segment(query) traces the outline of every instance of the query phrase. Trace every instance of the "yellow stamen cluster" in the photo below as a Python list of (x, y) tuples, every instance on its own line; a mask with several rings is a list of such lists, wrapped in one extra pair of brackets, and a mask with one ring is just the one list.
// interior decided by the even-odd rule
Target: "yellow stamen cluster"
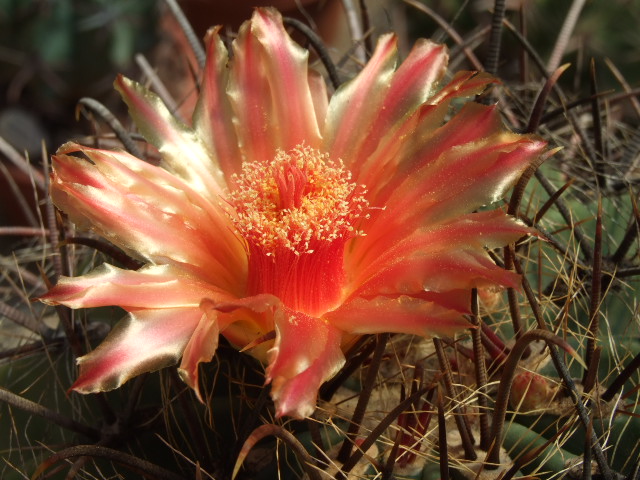
[(333, 161), (329, 156), (307, 146), (301, 145), (288, 152), (279, 151), (270, 163), (245, 163), (241, 174), (233, 178), (236, 187), (230, 195), (230, 202), (234, 209), (236, 226), (247, 241), (260, 248), (267, 256), (273, 256), (282, 247), (298, 254), (313, 253), (316, 242), (330, 243), (339, 238), (348, 238), (358, 234), (354, 229), (354, 222), (362, 216), (368, 205), (363, 196), (365, 192), (351, 181), (351, 174), (340, 161)]

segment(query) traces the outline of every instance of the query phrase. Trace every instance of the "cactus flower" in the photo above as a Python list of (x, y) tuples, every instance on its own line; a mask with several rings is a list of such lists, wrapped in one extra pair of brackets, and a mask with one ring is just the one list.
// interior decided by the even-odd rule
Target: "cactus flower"
[(495, 265), (485, 249), (503, 246), (531, 232), (499, 208), (480, 208), (500, 200), (523, 171), (546, 147), (537, 138), (510, 133), (503, 127), (496, 107), (467, 102), (449, 120), (452, 100), (477, 94), (495, 80), (483, 73), (461, 72), (439, 88), (448, 61), (445, 47), (420, 39), (404, 61), (398, 65), (397, 40), (391, 33), (381, 36), (372, 56), (361, 72), (330, 95), (324, 79), (308, 66), (308, 51), (296, 44), (285, 31), (280, 14), (272, 9), (256, 9), (252, 19), (241, 26), (230, 57), (216, 27), (207, 34), (207, 58), (196, 106), (188, 126), (175, 118), (156, 95), (122, 75), (114, 82), (141, 134), (158, 150), (159, 166), (124, 152), (85, 147), (72, 143), (64, 144), (53, 158), (52, 200), (80, 228), (90, 229), (145, 264), (136, 271), (105, 264), (80, 277), (64, 277), (40, 300), (73, 308), (118, 305), (128, 312), (98, 347), (78, 360), (80, 374), (71, 388), (82, 393), (112, 390), (134, 376), (180, 362), (179, 374), (201, 399), (197, 367), (214, 356), (219, 334), (264, 362), (278, 416), (306, 417), (314, 411), (318, 388), (344, 365), (343, 349), (358, 335), (386, 332), (447, 336), (467, 327), (471, 288), (517, 287), (519, 276)]

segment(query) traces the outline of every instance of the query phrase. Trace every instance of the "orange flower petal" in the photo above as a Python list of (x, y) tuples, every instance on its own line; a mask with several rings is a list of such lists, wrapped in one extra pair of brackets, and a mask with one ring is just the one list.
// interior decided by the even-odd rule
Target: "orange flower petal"
[(285, 31), (280, 13), (272, 8), (256, 8), (251, 23), (251, 32), (262, 47), (259, 60), (260, 67), (254, 65), (252, 68), (263, 68), (269, 82), (274, 118), (270, 119), (273, 133), (278, 140), (277, 144), (278, 148), (287, 151), (303, 143), (314, 148), (319, 145), (320, 135), (308, 81), (308, 50), (302, 48), (294, 42)]
[(371, 258), (375, 258), (375, 251), (384, 251), (424, 226), (445, 223), (502, 197), (527, 167), (545, 148), (544, 142), (525, 137), (504, 133), (496, 137), (490, 137), (481, 143), (468, 144), (447, 150), (437, 159), (400, 181), (384, 203), (385, 209), (372, 211), (369, 219), (363, 221), (357, 228), (366, 231), (367, 236), (355, 239), (352, 249), (357, 252), (366, 252)]
[(104, 263), (88, 274), (76, 277), (61, 277), (56, 285), (38, 299), (49, 304), (60, 304), (73, 308), (86, 308), (116, 305), (128, 311), (143, 309), (174, 308), (181, 307), (197, 307), (203, 297), (212, 297), (222, 301), (229, 301), (233, 298), (226, 292), (216, 288), (212, 285), (201, 280), (176, 267), (168, 265), (148, 265), (137, 271), (125, 270)]
[(81, 393), (92, 393), (111, 390), (119, 387), (132, 377), (177, 363), (203, 314), (199, 307), (182, 308), (150, 309), (136, 311), (121, 320), (102, 343), (93, 351), (77, 360), (80, 370), (78, 378), (70, 388)]
[(216, 162), (222, 170), (227, 183), (231, 180), (231, 176), (240, 172), (242, 160), (232, 119), (232, 112), (230, 103), (226, 93), (228, 78), (228, 52), (218, 33), (221, 27), (216, 27), (209, 30), (206, 37), (207, 49), (207, 55), (200, 92), (193, 116), (193, 125), (198, 137), (204, 141), (209, 151), (215, 156)]
[(371, 59), (359, 74), (352, 80), (343, 84), (334, 94), (330, 100), (324, 131), (325, 148), (334, 159), (342, 159), (347, 167), (351, 168), (351, 163), (356, 158), (354, 154), (364, 140), (370, 133), (372, 124), (379, 112), (394, 73), (397, 57), (397, 38), (389, 33), (379, 37), (378, 43)]
[(327, 114), (328, 106), (328, 96), (327, 87), (324, 78), (318, 73), (312, 70), (308, 71), (308, 81), (315, 112), (316, 120), (318, 125), (323, 125)]
[(343, 334), (329, 322), (294, 311), (288, 311), (276, 320), (276, 343), (269, 353), (270, 362), (266, 372), (266, 382), (272, 384), (271, 394), (276, 404), (276, 413), (278, 417), (285, 415), (301, 418), (309, 417), (315, 408), (317, 393), (321, 384), (330, 378), (341, 368), (345, 361), (340, 345)]
[(184, 350), (181, 363), (178, 372), (182, 380), (190, 387), (191, 387), (199, 400), (204, 403), (198, 380), (198, 367), (200, 363), (211, 361), (218, 347), (219, 329), (219, 325), (217, 317), (217, 312), (213, 309), (211, 300), (206, 300), (200, 305), (204, 313), (200, 320)]
[(230, 65), (229, 80), (227, 92), (233, 111), (233, 120), (244, 161), (268, 162), (274, 155), (277, 149), (275, 117), (274, 108), (271, 102), (270, 83), (264, 65), (261, 60), (261, 47), (258, 41), (251, 32), (251, 26), (249, 22), (245, 22), (240, 28), (233, 44), (233, 52), (234, 60)]
[[(533, 230), (498, 209), (464, 215), (446, 223), (421, 228), (401, 238), (397, 238), (393, 241), (380, 241), (367, 245), (363, 242), (354, 247), (346, 259), (348, 271), (359, 273), (351, 277), (353, 285), (357, 285), (376, 272), (404, 258), (414, 257), (421, 254), (434, 256), (441, 252), (453, 252), (458, 249), (463, 250), (474, 249), (479, 252), (484, 252), (484, 248), (494, 248), (503, 246), (513, 242), (528, 234), (532, 234)], [(423, 275), (433, 275), (430, 271)]]
[(352, 161), (352, 168), (359, 169), (361, 164), (369, 158), (378, 146), (380, 141), (387, 135), (400, 127), (404, 120), (412, 116), (418, 107), (424, 103), (433, 91), (435, 85), (445, 73), (448, 56), (446, 47), (421, 38), (415, 45), (408, 56), (397, 69), (393, 76), (388, 90), (378, 113), (373, 120), (371, 132), (384, 132), (385, 136), (378, 134), (365, 136), (364, 142)]
[[(346, 332), (360, 334), (370, 334), (388, 332), (414, 334), (422, 336), (443, 335), (452, 335), (464, 328), (470, 327), (470, 323), (458, 311), (452, 310), (438, 303), (404, 295), (395, 297), (379, 296), (372, 299), (358, 298), (346, 303), (334, 311), (326, 314), (324, 318), (334, 326)], [(467, 294), (470, 302), (470, 293)]]
[[(80, 227), (89, 228), (130, 253), (153, 263), (174, 263), (211, 280), (213, 284), (241, 294), (241, 280), (246, 270), (246, 256), (241, 241), (233, 232), (233, 226), (222, 210), (189, 188), (186, 184), (164, 170), (150, 165), (128, 154), (94, 149), (68, 144), (53, 158), (54, 172), (51, 189), (52, 197), (57, 206), (65, 211)], [(91, 162), (66, 154), (80, 152), (91, 158)]]
[(444, 124), (444, 119), (449, 110), (450, 102), (456, 98), (478, 93), (483, 90), (490, 81), (481, 77), (469, 74), (461, 77), (445, 87), (451, 91), (435, 103), (428, 102), (420, 106), (410, 115), (404, 117), (375, 136), (380, 138), (376, 149), (362, 154), (363, 159), (358, 174), (357, 181), (368, 186), (371, 205), (385, 205), (390, 194), (394, 192), (406, 178), (425, 165), (436, 160), (449, 149), (459, 145), (481, 141), (486, 137), (502, 130), (502, 124), (497, 111), (494, 106), (486, 106), (475, 103), (468, 103), (451, 119)]
[(405, 257), (395, 260), (379, 270), (362, 285), (356, 292), (361, 295), (389, 294), (399, 292), (411, 294), (425, 291), (445, 292), (449, 290), (479, 288), (498, 285), (515, 288), (519, 288), (520, 282), (520, 276), (513, 272), (505, 270), (494, 263), (486, 252), (463, 249), (454, 249), (444, 252), (421, 252), (417, 255)]
[(205, 197), (216, 201), (218, 195), (222, 193), (225, 183), (222, 171), (218, 165), (214, 163), (211, 154), (193, 130), (177, 120), (167, 108), (159, 97), (136, 82), (119, 75), (114, 84), (129, 107), (129, 112), (136, 125), (147, 141), (156, 147), (162, 155), (163, 166), (186, 182), (195, 190)]

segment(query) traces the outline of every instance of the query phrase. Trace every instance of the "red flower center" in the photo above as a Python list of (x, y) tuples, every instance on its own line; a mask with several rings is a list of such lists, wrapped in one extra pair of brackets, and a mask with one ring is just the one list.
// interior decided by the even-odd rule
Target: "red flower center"
[(246, 242), (249, 255), (248, 295), (267, 293), (278, 296), (288, 308), (313, 316), (319, 316), (339, 305), (344, 276), (343, 257), (345, 242), (359, 234), (354, 227), (355, 222), (364, 215), (368, 205), (364, 197), (364, 189), (351, 182), (351, 174), (340, 161), (334, 161), (326, 154), (305, 146), (299, 146), (288, 152), (278, 151), (274, 160), (268, 163), (244, 163), (241, 175), (234, 177), (235, 189), (230, 195), (230, 202), (235, 211), (234, 222)]

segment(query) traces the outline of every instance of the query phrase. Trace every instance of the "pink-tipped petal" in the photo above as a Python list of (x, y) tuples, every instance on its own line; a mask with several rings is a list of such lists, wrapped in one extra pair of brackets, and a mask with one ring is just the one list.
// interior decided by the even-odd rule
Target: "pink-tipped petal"
[[(475, 147), (479, 149), (488, 143), (495, 144), (500, 133), (504, 131), (498, 110), (493, 106), (487, 106), (475, 103), (468, 103), (451, 119), (442, 126), (442, 120), (448, 109), (449, 101), (445, 101), (435, 105), (424, 105), (419, 109), (415, 118), (410, 118), (398, 132), (398, 136), (385, 143), (367, 160), (364, 170), (370, 173), (361, 179), (376, 186), (376, 201), (384, 203), (389, 202), (390, 196), (404, 185), (412, 185), (406, 181), (422, 171), (430, 173), (446, 167), (452, 162), (446, 158), (465, 146), (470, 149)], [(390, 156), (392, 164), (384, 166)], [(512, 139), (525, 138), (513, 135)], [(413, 141), (402, 141), (410, 137)], [(506, 145), (505, 139), (498, 139)], [(493, 142), (486, 141), (490, 137)]]
[(381, 36), (371, 59), (359, 74), (353, 79), (343, 84), (331, 98), (324, 128), (325, 149), (336, 159), (341, 158), (349, 168), (355, 157), (354, 153), (369, 134), (379, 135), (379, 132), (371, 132), (372, 123), (380, 111), (380, 107), (384, 99), (394, 73), (397, 57), (397, 38), (391, 34)]
[(197, 135), (204, 141), (210, 152), (215, 155), (218, 164), (224, 173), (227, 185), (231, 179), (232, 175), (240, 172), (242, 160), (234, 127), (232, 121), (232, 111), (226, 91), (228, 82), (228, 52), (219, 35), (220, 26), (209, 29), (206, 36), (207, 50), (207, 55), (200, 92), (193, 116), (193, 125)]
[[(375, 118), (371, 130), (375, 132), (382, 132), (386, 134), (399, 128), (405, 119), (411, 116), (419, 106), (423, 104), (432, 93), (435, 85), (445, 73), (448, 56), (446, 47), (421, 38), (415, 45), (409, 55), (402, 63), (394, 74), (388, 91), (378, 114)], [(355, 162), (359, 165), (369, 158), (384, 137), (380, 135), (368, 135), (356, 156)]]
[(312, 70), (310, 70), (308, 76), (309, 88), (311, 93), (316, 119), (318, 125), (324, 125), (325, 119), (327, 114), (329, 97), (328, 95), (326, 83), (323, 76)]
[(204, 313), (199, 322), (184, 351), (178, 372), (181, 378), (187, 385), (193, 389), (199, 401), (204, 403), (198, 380), (198, 367), (201, 362), (210, 362), (217, 349), (219, 334), (219, 326), (217, 318), (217, 313), (214, 308), (214, 302), (210, 299), (205, 299), (201, 304), (201, 308)]
[(260, 294), (254, 296), (219, 302), (203, 302), (202, 307), (210, 316), (215, 314), (219, 324), (220, 331), (231, 344), (240, 349), (244, 349), (249, 346), (248, 353), (265, 364), (267, 360), (267, 352), (271, 347), (272, 341), (259, 342), (254, 346), (254, 341), (267, 337), (274, 332), (276, 320), (283, 314), (281, 301), (275, 296), (268, 294)]
[(267, 382), (272, 384), (271, 394), (276, 404), (276, 415), (280, 417), (286, 415), (301, 419), (310, 416), (315, 409), (318, 389), (322, 383), (332, 377), (342, 366), (345, 360), (340, 347), (342, 333), (329, 322), (294, 311), (289, 311), (276, 324), (276, 343), (269, 353), (270, 361), (266, 374)]
[[(246, 255), (241, 241), (234, 232), (229, 218), (218, 206), (211, 203), (178, 179), (159, 167), (152, 166), (128, 154), (92, 149), (67, 143), (53, 159), (51, 194), (55, 204), (64, 211), (80, 228), (89, 228), (132, 255), (154, 263), (174, 263), (199, 274), (213, 283), (239, 293), (238, 285), (246, 269)], [(86, 155), (91, 161), (69, 155), (76, 152)]]
[(229, 301), (233, 298), (229, 294), (174, 266), (166, 265), (148, 265), (137, 271), (125, 270), (104, 263), (88, 274), (77, 277), (61, 277), (56, 285), (38, 299), (48, 304), (63, 305), (72, 308), (88, 308), (117, 305), (128, 311), (143, 309), (189, 307), (198, 307), (202, 298), (212, 297), (220, 301)]
[(399, 292), (410, 294), (425, 291), (445, 292), (449, 290), (478, 288), (499, 286), (515, 288), (520, 288), (520, 276), (514, 272), (505, 270), (494, 263), (485, 251), (479, 251), (458, 249), (445, 252), (425, 253), (403, 258), (388, 264), (379, 270), (362, 285), (357, 291), (359, 295), (389, 294)]
[(234, 114), (233, 121), (242, 155), (244, 161), (257, 162), (267, 162), (273, 158), (277, 149), (278, 145), (275, 133), (278, 127), (275, 123), (276, 118), (271, 99), (270, 84), (265, 67), (261, 59), (261, 45), (251, 31), (251, 26), (249, 22), (245, 22), (240, 28), (237, 36), (233, 43), (233, 50), (234, 60), (230, 67), (229, 82), (227, 91)]
[(181, 178), (202, 195), (213, 200), (223, 191), (225, 183), (222, 171), (219, 166), (215, 163), (205, 145), (192, 129), (178, 121), (167, 108), (158, 96), (141, 85), (119, 74), (115, 82), (115, 87), (129, 107), (129, 112), (136, 125), (147, 141), (156, 147), (162, 155), (163, 166)]
[(396, 239), (395, 243), (390, 242), (385, 246), (371, 245), (367, 251), (359, 251), (360, 246), (356, 246), (345, 259), (347, 267), (358, 274), (351, 277), (350, 284), (353, 292), (363, 295), (372, 295), (397, 292), (415, 294), (424, 290), (442, 292), (449, 290), (479, 288), (497, 286), (519, 288), (520, 280), (517, 274), (497, 266), (490, 258), (484, 248), (493, 248), (508, 244), (534, 232), (499, 209), (465, 215), (447, 223), (419, 230), (403, 239)]
[[(325, 319), (329, 321), (332, 325), (346, 332), (358, 334), (370, 334), (387, 332), (404, 333), (426, 336), (449, 336), (471, 326), (459, 311), (452, 310), (438, 303), (404, 295), (395, 297), (381, 296), (370, 299), (358, 298), (346, 303), (334, 311), (325, 315)], [(471, 295), (467, 290), (468, 303)]]
[(104, 341), (93, 351), (77, 360), (80, 369), (79, 376), (71, 388), (81, 393), (93, 393), (115, 389), (133, 377), (148, 372), (154, 371), (177, 363), (203, 315), (199, 307), (177, 308), (140, 310), (132, 313), (118, 323)]
[(446, 224), (450, 220), (501, 199), (532, 161), (539, 156), (545, 147), (544, 142), (528, 137), (502, 133), (477, 143), (461, 145), (446, 151), (435, 161), (428, 163), (422, 168), (406, 177), (390, 192), (383, 209), (372, 212), (371, 217), (358, 226), (367, 232), (367, 236), (357, 239), (353, 246), (354, 258), (365, 252), (371, 258), (376, 258), (376, 251), (384, 251), (424, 226)]
[(530, 234), (534, 234), (533, 230), (500, 210), (496, 209), (460, 216), (454, 220), (438, 225), (421, 228), (409, 234), (395, 237), (388, 232), (384, 235), (372, 226), (369, 230), (371, 234), (382, 239), (377, 242), (367, 243), (361, 242), (355, 245), (346, 259), (346, 264), (351, 271), (356, 271), (360, 275), (352, 277), (353, 284), (357, 285), (374, 272), (384, 269), (384, 266), (394, 263), (405, 257), (417, 256), (420, 252), (433, 255), (437, 252), (450, 251), (475, 248), (480, 253), (485, 248), (497, 248), (508, 244)]
[(302, 48), (291, 39), (284, 28), (281, 14), (273, 8), (256, 8), (251, 21), (251, 32), (262, 46), (260, 61), (269, 81), (272, 105), (275, 118), (271, 119), (274, 128), (272, 132), (278, 140), (278, 148), (288, 151), (303, 143), (314, 148), (319, 145), (320, 134), (308, 81), (308, 50)]
[(389, 195), (397, 190), (402, 182), (420, 168), (438, 159), (443, 153), (457, 145), (479, 141), (501, 130), (502, 124), (496, 108), (475, 103), (468, 103), (450, 120), (443, 125), (450, 103), (456, 98), (481, 92), (492, 78), (474, 76), (471, 71), (467, 74), (457, 77), (443, 89), (447, 91), (436, 103), (427, 102), (417, 108), (413, 113), (402, 118), (395, 124), (381, 130), (383, 133), (374, 151), (362, 150), (357, 181), (368, 186), (370, 190), (369, 197), (372, 205), (383, 205), (388, 199)]
[(466, 71), (461, 71), (456, 73), (450, 82), (439, 91), (428, 99), (428, 103), (434, 105), (452, 98), (468, 97), (476, 95), (480, 93), (486, 89), (488, 85), (498, 83), (496, 78), (484, 72)]

